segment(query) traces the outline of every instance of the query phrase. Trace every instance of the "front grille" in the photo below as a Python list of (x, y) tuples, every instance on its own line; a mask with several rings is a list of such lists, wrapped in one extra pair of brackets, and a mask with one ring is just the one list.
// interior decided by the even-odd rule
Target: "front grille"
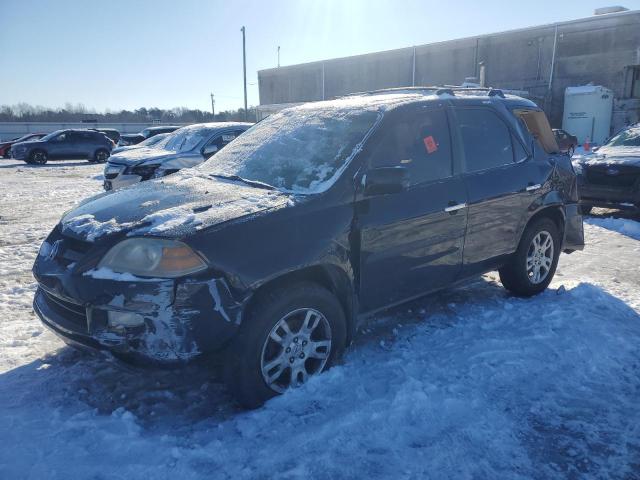
[[(603, 166), (595, 168), (591, 167), (587, 167), (587, 181), (593, 184), (620, 187), (631, 187), (636, 184), (640, 178), (640, 169), (624, 169), (616, 167)], [(611, 170), (618, 172), (612, 174)]]
[(66, 266), (79, 261), (85, 257), (93, 245), (92, 243), (61, 234), (58, 228), (52, 234), (48, 240), (52, 244), (56, 261)]
[(49, 307), (84, 333), (88, 333), (86, 308), (83, 305), (71, 302), (54, 295), (43, 289), (43, 293)]

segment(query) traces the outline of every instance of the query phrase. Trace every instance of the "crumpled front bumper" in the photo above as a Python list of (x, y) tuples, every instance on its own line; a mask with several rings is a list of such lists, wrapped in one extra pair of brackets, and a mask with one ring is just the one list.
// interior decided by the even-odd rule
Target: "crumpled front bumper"
[[(244, 305), (244, 301), (238, 301), (223, 278), (214, 278), (203, 275), (178, 279), (140, 279), (136, 281), (130, 279), (106, 278), (92, 274), (95, 270), (84, 271), (74, 263), (64, 265), (64, 241), (53, 258), (39, 254), (32, 270), (39, 285), (33, 302), (34, 310), (43, 323), (71, 345), (106, 350), (152, 363), (172, 363), (187, 362), (197, 357), (223, 348), (238, 330)], [(134, 326), (115, 325), (109, 321), (109, 311), (135, 313), (144, 318), (143, 324)]]

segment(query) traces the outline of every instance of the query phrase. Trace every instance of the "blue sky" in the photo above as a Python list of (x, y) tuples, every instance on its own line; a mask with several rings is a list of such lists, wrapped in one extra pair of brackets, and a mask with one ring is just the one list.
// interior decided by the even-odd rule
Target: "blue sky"
[[(216, 94), (216, 109), (242, 107), (241, 25), (247, 28), (247, 72), (250, 104), (258, 104), (257, 70), (277, 66), (277, 46), (281, 45), (281, 64), (285, 65), (383, 50), (590, 16), (596, 7), (617, 3), (604, 0), (542, 0), (530, 1), (458, 0), (454, 2), (407, 0), (161, 0), (0, 0), (0, 57), (3, 63), (0, 78), (0, 104), (28, 103), (53, 107), (76, 102), (98, 110), (157, 106), (163, 108), (183, 106), (210, 110), (209, 92)], [(639, 0), (621, 0), (629, 8), (639, 8)]]

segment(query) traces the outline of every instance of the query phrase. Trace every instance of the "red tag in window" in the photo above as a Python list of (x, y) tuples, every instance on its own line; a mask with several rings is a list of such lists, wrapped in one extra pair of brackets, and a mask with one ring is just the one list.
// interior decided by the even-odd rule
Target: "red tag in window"
[(428, 136), (424, 138), (423, 137), (423, 141), (426, 149), (429, 154), (430, 154), (438, 150), (438, 147), (433, 137), (432, 136)]

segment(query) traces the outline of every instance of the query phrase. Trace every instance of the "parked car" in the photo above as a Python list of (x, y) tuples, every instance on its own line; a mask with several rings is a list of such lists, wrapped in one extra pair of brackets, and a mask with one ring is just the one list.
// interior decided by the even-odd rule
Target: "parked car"
[(182, 127), (179, 126), (158, 126), (156, 127), (149, 127), (143, 130), (137, 134), (121, 134), (118, 144), (118, 146), (123, 146), (134, 145), (139, 143), (155, 135), (163, 133), (170, 133)]
[(114, 146), (118, 144), (121, 135), (119, 131), (117, 129), (107, 128), (99, 128), (95, 129), (91, 129), (102, 133), (110, 139), (111, 139), (114, 144)]
[(568, 133), (564, 130), (560, 129), (553, 129), (556, 141), (561, 151), (568, 153), (571, 157), (573, 155), (578, 144), (577, 137)]
[(38, 283), (33, 306), (44, 323), (70, 344), (109, 350), (123, 359), (151, 363), (185, 362), (221, 350), (230, 389), (244, 406), (253, 407), (323, 371), (338, 360), (360, 325), (373, 313), (497, 268), (504, 286), (516, 295), (531, 296), (543, 291), (553, 278), (560, 252), (583, 249), (582, 217), (579, 213), (576, 180), (569, 158), (559, 152), (544, 113), (531, 101), (498, 92), (423, 89), (374, 93), (285, 109), (266, 118), (201, 166), (85, 201), (65, 215), (43, 243), (32, 270)]
[(102, 163), (106, 161), (110, 154), (113, 144), (104, 134), (92, 130), (82, 129), (66, 129), (53, 132), (37, 140), (18, 143), (12, 147), (12, 157), (18, 160), (23, 160), (31, 164), (45, 164), (50, 159), (68, 159), (83, 158), (91, 162)]
[(0, 155), (5, 158), (11, 158), (11, 148), (14, 144), (27, 141), (37, 140), (41, 138), (47, 134), (41, 133), (32, 133), (14, 139), (12, 140), (0, 143)]
[(579, 191), (584, 213), (589, 213), (593, 207), (618, 208), (631, 208), (640, 209), (640, 124), (625, 129), (618, 133), (592, 155), (581, 156), (573, 161), (574, 168), (578, 175)]
[(171, 133), (164, 133), (162, 134), (155, 135), (137, 144), (133, 145), (123, 146), (119, 146), (113, 149), (111, 153), (112, 156), (118, 153), (135, 149), (139, 148), (150, 147), (154, 147), (167, 138)]
[(104, 190), (111, 190), (120, 188), (154, 178), (162, 177), (176, 172), (184, 168), (192, 167), (201, 163), (213, 155), (249, 128), (251, 124), (245, 123), (219, 122), (215, 123), (196, 124), (182, 128), (170, 134), (168, 138), (158, 147), (144, 148), (125, 151), (111, 157), (104, 170)]

